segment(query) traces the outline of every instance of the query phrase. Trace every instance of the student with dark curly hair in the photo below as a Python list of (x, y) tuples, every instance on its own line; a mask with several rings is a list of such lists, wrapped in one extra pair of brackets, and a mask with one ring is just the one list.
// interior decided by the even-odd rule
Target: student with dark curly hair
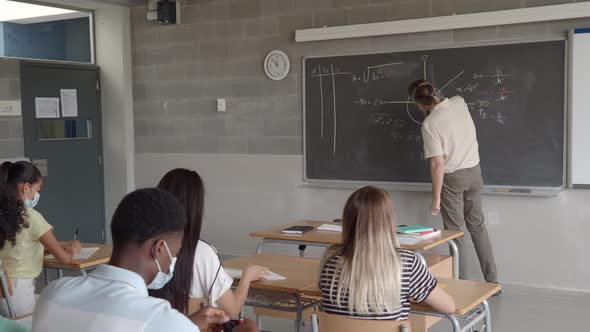
[[(0, 209), (0, 250), (2, 250), (6, 244), (15, 244), (17, 234), (24, 228), (28, 227), (26, 220), (26, 211), (21, 200), (17, 199), (4, 188), (0, 188), (0, 205), (3, 209)], [(25, 332), (29, 330), (26, 327), (14, 321), (0, 317), (0, 331), (7, 332)]]
[[(61, 263), (69, 263), (72, 259), (74, 254), (79, 251), (81, 247), (79, 241), (71, 241), (63, 245), (58, 242), (53, 233), (52, 227), (39, 212), (34, 209), (39, 200), (43, 179), (38, 169), (31, 162), (21, 161), (16, 163), (6, 162), (0, 166), (0, 186), (12, 203), (8, 205), (0, 204), (0, 213), (5, 219), (0, 227), (5, 234), (7, 243), (0, 252), (0, 260), (12, 281), (13, 293), (11, 300), (16, 315), (22, 315), (32, 313), (35, 303), (35, 288), (34, 281), (42, 272), (44, 250), (50, 251)], [(0, 302), (0, 315), (8, 315), (6, 303), (2, 298)], [(15, 204), (19, 205), (19, 209), (14, 210)]]
[(23, 202), (19, 199), (15, 198), (14, 195), (5, 188), (0, 188), (0, 213), (0, 251), (8, 243), (15, 245), (16, 243), (16, 237), (22, 228), (27, 228), (29, 227), (26, 219), (27, 215)]

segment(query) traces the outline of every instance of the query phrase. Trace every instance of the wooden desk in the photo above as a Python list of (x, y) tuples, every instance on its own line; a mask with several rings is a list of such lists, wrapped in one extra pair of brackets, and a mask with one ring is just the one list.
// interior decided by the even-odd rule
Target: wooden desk
[(294, 310), (287, 310), (285, 306), (270, 304), (263, 304), (247, 301), (248, 305), (255, 307), (283, 311), (296, 312), (296, 330), (300, 332), (302, 328), (303, 318), (303, 312), (308, 309), (318, 304), (318, 302), (309, 302), (306, 304), (302, 302), (303, 290), (317, 284), (320, 265), (320, 260), (316, 259), (286, 256), (281, 256), (261, 254), (253, 256), (247, 256), (229, 259), (223, 261), (224, 268), (228, 268), (244, 270), (250, 263), (267, 267), (272, 271), (287, 278), (283, 280), (271, 281), (261, 281), (252, 283), (249, 289), (272, 291), (288, 295), (294, 300), (295, 306)]
[(301, 292), (305, 289), (317, 283), (320, 266), (320, 260), (318, 259), (271, 255), (265, 254), (227, 259), (223, 261), (224, 268), (228, 268), (244, 270), (249, 265), (258, 265), (267, 267), (272, 271), (286, 277), (284, 280), (270, 281), (261, 281), (252, 283), (251, 288), (262, 289), (285, 292)]
[(86, 269), (93, 268), (101, 264), (107, 263), (110, 259), (112, 252), (112, 245), (104, 244), (82, 243), (82, 247), (99, 247), (100, 249), (87, 259), (77, 259), (67, 264), (63, 264), (56, 259), (48, 259), (44, 258), (43, 263), (46, 283), (48, 283), (48, 269), (56, 269), (58, 272), (58, 277), (61, 278), (64, 270), (78, 270), (82, 275), (86, 275)]
[[(316, 229), (323, 224), (334, 224), (331, 222), (304, 220), (280, 226), (273, 227), (257, 232), (252, 232), (248, 235), (252, 237), (262, 238), (256, 249), (257, 254), (262, 253), (263, 246), (269, 243), (279, 243), (296, 245), (300, 245), (300, 257), (304, 256), (305, 246), (312, 246), (327, 247), (332, 245), (341, 243), (342, 234), (338, 232), (321, 231)], [(400, 245), (404, 248), (417, 251), (424, 251), (432, 249), (440, 245), (448, 244), (450, 249), (450, 254), (453, 258), (453, 277), (458, 279), (459, 269), (459, 256), (458, 249), (454, 240), (464, 235), (463, 231), (442, 230), (440, 237), (423, 241), (412, 245)], [(307, 226), (313, 226), (315, 229), (300, 235), (284, 234), (280, 230), (296, 225)], [(426, 263), (421, 255), (418, 257)]]
[[(449, 319), (455, 332), (463, 332), (470, 331), (471, 327), (480, 322), (485, 320), (486, 332), (491, 332), (491, 313), (487, 301), (492, 296), (496, 293), (501, 290), (501, 286), (497, 284), (466, 280), (438, 278), (439, 283), (444, 284), (444, 289), (455, 300), (456, 309), (453, 314), (442, 314), (436, 311), (426, 304), (411, 303), (411, 312), (415, 314), (445, 318)], [(470, 322), (461, 328), (457, 316), (462, 316), (481, 306), (483, 310), (478, 314), (473, 316)], [(305, 295), (314, 296), (321, 296), (321, 292), (316, 284), (302, 291)]]

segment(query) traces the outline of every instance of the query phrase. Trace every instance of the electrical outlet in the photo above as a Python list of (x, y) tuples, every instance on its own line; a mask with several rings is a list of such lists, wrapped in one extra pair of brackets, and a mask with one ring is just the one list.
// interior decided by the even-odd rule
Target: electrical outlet
[(487, 222), (490, 226), (495, 225), (500, 225), (499, 216), (497, 212), (498, 211), (490, 211), (486, 213), (486, 220)]
[(217, 111), (220, 112), (225, 112), (226, 110), (226, 100), (223, 98), (218, 98), (217, 101)]
[(157, 20), (157, 11), (148, 11), (147, 14), (147, 20), (149, 21), (153, 21)]

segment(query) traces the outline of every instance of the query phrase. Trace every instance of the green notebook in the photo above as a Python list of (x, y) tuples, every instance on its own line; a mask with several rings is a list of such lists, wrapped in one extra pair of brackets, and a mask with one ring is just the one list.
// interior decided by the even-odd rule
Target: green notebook
[(400, 233), (410, 234), (415, 233), (426, 232), (433, 231), (433, 228), (431, 227), (419, 225), (412, 225), (406, 226), (408, 225), (404, 225), (402, 226), (398, 226), (397, 230)]

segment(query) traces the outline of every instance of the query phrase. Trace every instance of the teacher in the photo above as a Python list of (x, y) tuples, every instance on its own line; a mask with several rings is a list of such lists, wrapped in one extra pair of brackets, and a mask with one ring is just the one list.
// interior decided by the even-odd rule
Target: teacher
[[(418, 107), (426, 116), (422, 126), (422, 133), (424, 144), (424, 157), (430, 160), (430, 169), (432, 181), (432, 203), (430, 211), (433, 215), (437, 215), (441, 212), (445, 229), (454, 230), (460, 230), (464, 224), (471, 235), (484, 277), (487, 282), (497, 282), (497, 272), (490, 240), (484, 221), (482, 206), (482, 194), (483, 180), (481, 174), (476, 128), (463, 97), (457, 96), (440, 100), (433, 85), (425, 80), (417, 80), (409, 85), (409, 93)], [(467, 275), (466, 255), (464, 253), (464, 236), (456, 239), (460, 257), (460, 278), (465, 279)]]

